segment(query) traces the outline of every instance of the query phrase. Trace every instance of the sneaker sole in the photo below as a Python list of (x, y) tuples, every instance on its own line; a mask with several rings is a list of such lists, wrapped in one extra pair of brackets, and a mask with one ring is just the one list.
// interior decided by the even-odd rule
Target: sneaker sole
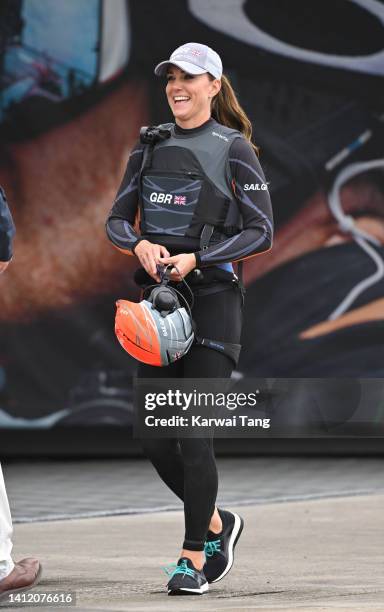
[(185, 588), (181, 588), (173, 590), (168, 590), (168, 595), (171, 596), (202, 595), (209, 590), (209, 586), (207, 581), (206, 583), (202, 585), (199, 589)]
[(208, 582), (213, 583), (218, 581), (225, 577), (232, 567), (234, 560), (234, 549), (239, 538), (242, 532), (244, 524), (244, 520), (236, 513), (232, 512), (235, 517), (235, 524), (229, 541), (228, 548), (229, 554), (228, 563), (226, 567), (222, 573), (218, 577)]

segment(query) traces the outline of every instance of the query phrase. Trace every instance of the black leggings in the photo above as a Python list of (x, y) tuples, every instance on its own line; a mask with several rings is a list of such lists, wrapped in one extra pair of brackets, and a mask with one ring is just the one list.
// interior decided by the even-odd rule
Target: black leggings
[[(184, 502), (185, 530), (183, 548), (196, 551), (204, 550), (204, 544), (211, 517), (214, 511), (218, 487), (218, 478), (212, 438), (142, 438), (141, 443), (144, 452), (168, 487)], [(192, 312), (199, 336), (225, 342), (240, 343), (242, 320), (241, 293), (235, 284), (226, 289), (206, 296), (195, 296), (195, 303)], [(194, 344), (183, 358), (165, 367), (157, 367), (139, 363), (137, 378), (229, 378), (235, 365), (229, 357), (211, 349)]]

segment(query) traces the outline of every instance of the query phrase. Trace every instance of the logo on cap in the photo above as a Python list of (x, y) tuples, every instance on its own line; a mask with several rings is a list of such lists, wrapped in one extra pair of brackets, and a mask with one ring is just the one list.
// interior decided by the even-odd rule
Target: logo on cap
[(182, 47), (176, 54), (175, 52), (175, 56), (182, 55), (188, 55), (188, 54), (196, 56), (201, 55), (201, 51), (199, 49), (191, 47)]

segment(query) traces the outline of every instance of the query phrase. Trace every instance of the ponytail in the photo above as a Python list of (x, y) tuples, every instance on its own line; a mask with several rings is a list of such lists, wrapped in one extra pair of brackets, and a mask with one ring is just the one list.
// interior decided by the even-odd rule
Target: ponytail
[[(211, 114), (214, 119), (225, 126), (235, 129), (241, 132), (250, 143), (257, 156), (259, 156), (259, 149), (252, 141), (252, 125), (244, 110), (240, 105), (228, 77), (222, 74), (221, 81), (221, 88), (218, 94), (212, 99)], [(209, 79), (214, 80), (214, 77), (208, 73)]]

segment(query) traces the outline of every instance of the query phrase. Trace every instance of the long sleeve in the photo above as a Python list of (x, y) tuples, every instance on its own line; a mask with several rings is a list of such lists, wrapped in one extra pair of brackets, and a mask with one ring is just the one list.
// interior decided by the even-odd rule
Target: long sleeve
[(243, 221), (243, 228), (241, 232), (216, 245), (211, 246), (195, 253), (197, 266), (212, 265), (240, 260), (271, 249), (273, 237), (273, 216), (270, 196), (266, 184), (266, 180), (259, 161), (251, 145), (243, 138), (236, 138), (230, 147), (229, 156), (230, 167), (235, 189), (235, 196)]
[(112, 208), (108, 216), (106, 223), (106, 230), (108, 237), (115, 246), (128, 252), (132, 251), (141, 239), (134, 229), (135, 218), (138, 208), (138, 178), (142, 162), (143, 150), (143, 146), (139, 141), (134, 147), (131, 152), (123, 179), (118, 191)]
[(5, 194), (2, 188), (0, 186), (0, 261), (5, 262), (10, 260), (13, 254), (12, 247), (12, 240), (15, 234), (15, 226), (7, 202)]

